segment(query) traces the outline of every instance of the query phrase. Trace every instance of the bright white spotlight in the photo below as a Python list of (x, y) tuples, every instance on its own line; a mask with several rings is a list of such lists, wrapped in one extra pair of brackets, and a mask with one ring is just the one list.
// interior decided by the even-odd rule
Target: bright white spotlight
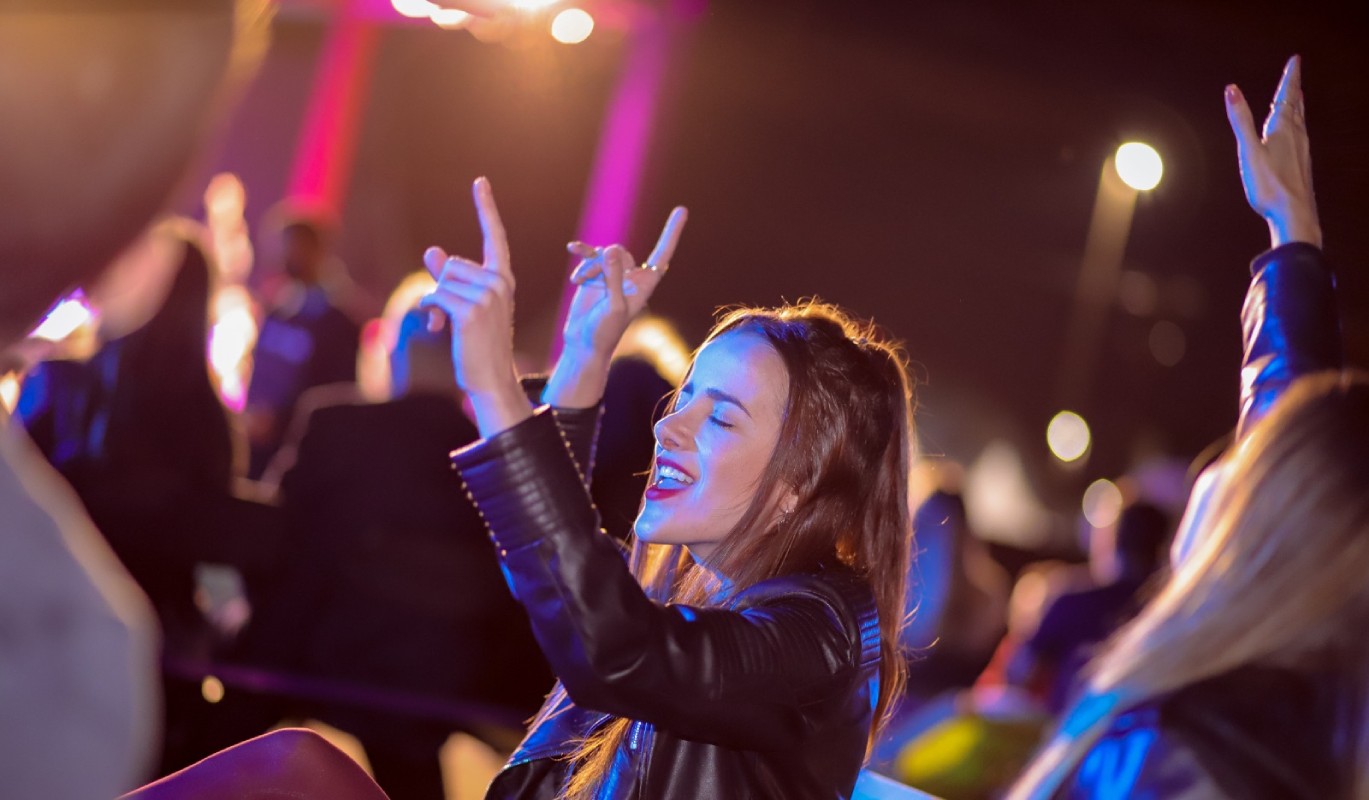
[(1082, 510), (1090, 525), (1096, 528), (1103, 528), (1114, 524), (1120, 516), (1123, 503), (1122, 491), (1111, 481), (1106, 479), (1099, 479), (1090, 484), (1083, 495)]
[(582, 42), (590, 36), (594, 27), (594, 20), (588, 12), (578, 8), (569, 8), (560, 12), (554, 17), (551, 27), (551, 34), (557, 41), (567, 44), (574, 44)]
[(433, 13), (441, 9), (429, 0), (391, 0), (391, 4), (398, 13), (406, 17), (422, 19), (431, 17)]
[(430, 15), (431, 20), (440, 27), (451, 29), (460, 28), (469, 22), (472, 15), (459, 9), (435, 8)]
[(1114, 161), (1118, 174), (1127, 185), (1139, 191), (1149, 190), (1157, 186), (1163, 176), (1163, 163), (1159, 154), (1152, 146), (1139, 142), (1127, 142), (1118, 148)]
[(1048, 425), (1047, 432), (1047, 442), (1052, 453), (1063, 462), (1071, 462), (1080, 458), (1089, 449), (1091, 438), (1089, 428), (1085, 420), (1073, 411), (1061, 411), (1054, 416)]
[(92, 319), (93, 313), (84, 300), (84, 296), (74, 292), (73, 295), (60, 302), (28, 336), (55, 342), (63, 340)]

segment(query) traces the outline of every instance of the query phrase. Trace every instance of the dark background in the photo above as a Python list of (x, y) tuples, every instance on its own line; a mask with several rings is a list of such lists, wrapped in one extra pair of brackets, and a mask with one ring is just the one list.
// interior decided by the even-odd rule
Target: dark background
[[(1223, 86), (1238, 83), (1261, 118), (1287, 55), (1302, 53), (1316, 182), (1328, 252), (1339, 269), (1345, 332), (1353, 361), (1369, 361), (1369, 151), (1364, 142), (1369, 126), (1369, 3), (1002, 3), (979, 0), (879, 3), (789, 0), (714, 0), (693, 23), (670, 67), (630, 247), (644, 257), (672, 204), (688, 205), (691, 223), (654, 309), (677, 323), (692, 346), (702, 338), (718, 305), (820, 296), (875, 318), (904, 342), (918, 367), (924, 450), (968, 463), (991, 438), (1008, 439), (1022, 452), (1038, 494), (1062, 507), (1091, 479), (1119, 474), (1144, 455), (1162, 452), (1188, 458), (1231, 427), (1236, 413), (1239, 313), (1250, 258), (1267, 245), (1266, 229), (1245, 205), (1222, 103)], [(338, 247), (355, 280), (379, 302), (431, 243), (478, 258), (479, 236), (468, 190), (474, 176), (490, 175), (510, 234), (518, 283), (519, 347), (544, 355), (565, 268), (564, 243), (574, 235), (603, 114), (624, 49), (624, 33), (603, 29), (579, 46), (559, 45), (543, 34), (492, 44), (430, 26), (395, 26), (382, 33)], [(1101, 164), (1128, 138), (1150, 141), (1165, 157), (1165, 180), (1137, 206), (1124, 268), (1150, 277), (1159, 291), (1154, 312), (1137, 316), (1117, 306), (1110, 315), (1092, 382), (1076, 406), (1094, 428), (1094, 449), (1083, 467), (1065, 470), (1052, 462), (1043, 439), (1046, 422), (1063, 404), (1056, 378)], [(253, 225), (284, 190), (326, 20), (317, 3), (285, 3), (267, 63), (237, 111), (214, 166), (243, 176)], [(1160, 366), (1147, 345), (1151, 327), (1163, 318), (1183, 329), (1187, 351), (1176, 367)]]

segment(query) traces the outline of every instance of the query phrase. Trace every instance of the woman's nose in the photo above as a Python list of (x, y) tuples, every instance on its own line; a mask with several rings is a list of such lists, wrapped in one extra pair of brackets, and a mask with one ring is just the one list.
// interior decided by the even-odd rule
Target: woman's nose
[(680, 411), (676, 410), (668, 414), (656, 423), (653, 430), (656, 440), (661, 447), (668, 450), (682, 450), (688, 440), (687, 432), (684, 427)]

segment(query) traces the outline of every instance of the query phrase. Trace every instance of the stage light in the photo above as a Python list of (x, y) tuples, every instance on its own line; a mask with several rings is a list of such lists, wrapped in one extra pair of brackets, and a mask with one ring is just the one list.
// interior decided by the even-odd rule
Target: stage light
[(558, 13), (553, 20), (551, 27), (551, 34), (557, 41), (567, 44), (574, 44), (582, 42), (590, 36), (594, 27), (594, 21), (590, 14), (580, 8), (568, 8)]
[(250, 295), (242, 286), (221, 288), (216, 294), (212, 305), (213, 319), (209, 335), (208, 359), (217, 384), (220, 397), (227, 407), (235, 411), (242, 411), (245, 406), (249, 359), (258, 333)]
[(1091, 438), (1089, 428), (1085, 420), (1073, 411), (1061, 411), (1052, 418), (1047, 429), (1047, 442), (1052, 453), (1063, 462), (1071, 462), (1080, 458), (1089, 449)]
[(1085, 517), (1094, 528), (1103, 528), (1114, 524), (1120, 515), (1123, 499), (1121, 491), (1111, 480), (1099, 479), (1090, 484), (1083, 495), (1082, 508)]
[(18, 375), (14, 373), (9, 373), (0, 378), (0, 407), (6, 413), (12, 413), (16, 406), (21, 386)]
[(406, 17), (423, 19), (431, 17), (434, 13), (442, 10), (430, 0), (391, 0), (391, 4), (398, 13)]
[(1159, 154), (1152, 146), (1139, 142), (1128, 142), (1118, 148), (1114, 161), (1118, 174), (1127, 185), (1139, 191), (1149, 190), (1157, 186), (1163, 176), (1163, 163)]
[(516, 9), (526, 12), (537, 12), (542, 11), (556, 4), (559, 0), (515, 0), (512, 4)]
[(213, 704), (219, 703), (225, 697), (225, 688), (222, 682), (215, 676), (209, 675), (202, 680), (201, 687), (202, 698), (207, 702)]
[(81, 294), (73, 294), (55, 307), (30, 334), (30, 337), (56, 342), (66, 338), (93, 318), (93, 313)]
[(459, 9), (437, 8), (431, 12), (430, 17), (433, 22), (442, 28), (453, 29), (462, 27), (470, 21), (472, 15)]

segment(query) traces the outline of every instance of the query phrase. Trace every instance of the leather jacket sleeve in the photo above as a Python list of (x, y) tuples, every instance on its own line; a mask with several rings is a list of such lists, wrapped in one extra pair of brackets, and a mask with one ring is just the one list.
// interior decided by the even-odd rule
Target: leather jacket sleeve
[(1263, 253), (1252, 262), (1252, 280), (1242, 311), (1244, 355), (1241, 372), (1240, 409), (1237, 438), (1241, 438), (1297, 378), (1316, 371), (1342, 368), (1343, 361), (1333, 277), (1320, 249), (1307, 243), (1291, 243)]
[(598, 518), (554, 418), (543, 408), (526, 421), (453, 454), (453, 459), (496, 542), (511, 589), (526, 608), (543, 651), (576, 705), (649, 723), (683, 737), (751, 750), (791, 746), (809, 732), (812, 720), (805, 715), (855, 678), (862, 666), (862, 632), (853, 608), (818, 579), (760, 599), (744, 610), (700, 609), (651, 602), (630, 572), (618, 547), (598, 530)]
[[(588, 487), (592, 476), (597, 439), (603, 406), (602, 402), (592, 407), (581, 409), (551, 407), (584, 482)], [(548, 381), (547, 375), (538, 374), (521, 377), (520, 384), (524, 393), (535, 406), (542, 405), (541, 398)]]

